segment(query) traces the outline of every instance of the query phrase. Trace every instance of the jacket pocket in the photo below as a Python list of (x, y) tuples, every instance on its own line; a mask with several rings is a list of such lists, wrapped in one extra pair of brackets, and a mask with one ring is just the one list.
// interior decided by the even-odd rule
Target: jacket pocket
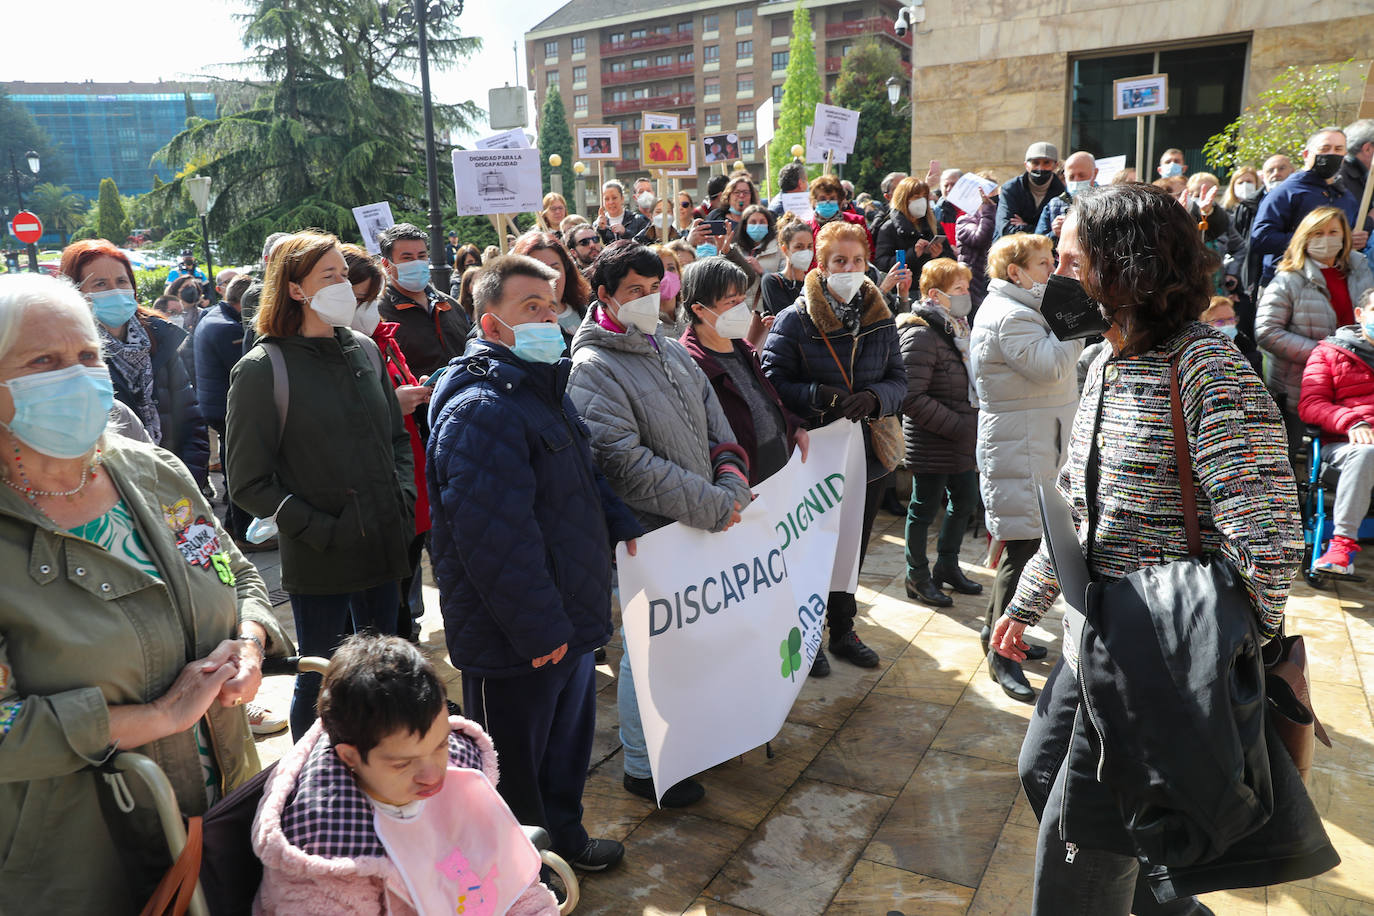
[(0, 836), (0, 847), (4, 856), (0, 860), (0, 872), (23, 872), (29, 869), (47, 834), (44, 825), (53, 795), (53, 780), (43, 779), (10, 784), (0, 789), (0, 797), (9, 796), (5, 807), (17, 797), (18, 803), (10, 810), (18, 812), (12, 823), (12, 833), (8, 836)]
[(539, 435), (547, 451), (552, 454), (556, 454), (572, 445), (572, 438), (566, 423), (558, 422), (549, 424), (540, 430)]

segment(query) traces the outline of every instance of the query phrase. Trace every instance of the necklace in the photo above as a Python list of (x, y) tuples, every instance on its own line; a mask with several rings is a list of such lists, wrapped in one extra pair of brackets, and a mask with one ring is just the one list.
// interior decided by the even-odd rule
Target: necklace
[(6, 485), (26, 496), (32, 504), (39, 496), (48, 497), (63, 497), (71, 499), (82, 492), (90, 482), (98, 476), (98, 468), (102, 462), (101, 451), (97, 446), (91, 461), (83, 465), (80, 481), (75, 488), (64, 491), (53, 491), (41, 490), (33, 487), (28, 479), (23, 465), (20, 447), (17, 438), (14, 443), (14, 459), (21, 482), (17, 484), (7, 476), (3, 479)]

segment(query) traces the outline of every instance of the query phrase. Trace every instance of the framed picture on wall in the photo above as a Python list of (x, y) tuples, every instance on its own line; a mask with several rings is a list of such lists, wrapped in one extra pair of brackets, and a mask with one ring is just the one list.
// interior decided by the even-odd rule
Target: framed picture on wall
[(1145, 76), (1113, 80), (1113, 118), (1118, 119), (1164, 114), (1168, 112), (1168, 74), (1153, 74)]

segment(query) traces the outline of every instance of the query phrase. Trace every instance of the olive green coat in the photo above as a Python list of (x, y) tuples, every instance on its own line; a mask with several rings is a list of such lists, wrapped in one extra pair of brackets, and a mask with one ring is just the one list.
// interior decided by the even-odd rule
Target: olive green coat
[(275, 404), (273, 366), (261, 344), (250, 350), (232, 369), (227, 409), (226, 458), (233, 500), (254, 516), (267, 519), (277, 512), (283, 587), (291, 594), (343, 594), (403, 579), (410, 575), (408, 548), (414, 536), (413, 515), (416, 494), (411, 443), (390, 378), (379, 378), (365, 347), (376, 346), (359, 333), (339, 327), (332, 338), (271, 338), (281, 347), (288, 375), (288, 407), (284, 431)]
[[(271, 613), (262, 579), (221, 528), (188, 471), (169, 451), (109, 434), (103, 452), (105, 468), (135, 520), (141, 540), (161, 575), (155, 578), (102, 548), (59, 529), (12, 488), (0, 486), (0, 707), (0, 912), (124, 914), (148, 888), (130, 876), (119, 852), (166, 857), (165, 844), (154, 820), (148, 794), (129, 780), (140, 806), (131, 816), (116, 811), (101, 775), (88, 769), (110, 756), (109, 707), (150, 702), (165, 693), (184, 666), (238, 633), (241, 620), (256, 620), (269, 631), (268, 652), (282, 655), (293, 648)], [(224, 792), (257, 773), (259, 762), (243, 708), (225, 708), (215, 703), (206, 717)], [(153, 758), (168, 775), (184, 813), (199, 814), (206, 808), (205, 779), (190, 730), (135, 749)], [(211, 527), (219, 544), (206, 537), (199, 552), (185, 544), (192, 557), (208, 560), (194, 566), (178, 547), (178, 533), (199, 522)], [(214, 552), (228, 568), (223, 577), (208, 557)]]

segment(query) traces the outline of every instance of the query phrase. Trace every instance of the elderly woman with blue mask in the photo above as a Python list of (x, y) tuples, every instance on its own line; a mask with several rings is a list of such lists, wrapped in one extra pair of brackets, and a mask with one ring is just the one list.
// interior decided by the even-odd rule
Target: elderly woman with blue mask
[(89, 302), (70, 284), (55, 278), (21, 275), (0, 278), (0, 563), (7, 572), (0, 596), (0, 849), (5, 896), (36, 912), (135, 914), (151, 892), (146, 878), (168, 868), (167, 848), (149, 798), (134, 786), (135, 809), (127, 816), (116, 813), (98, 766), (122, 748), (149, 755), (162, 767), (183, 812), (196, 816), (260, 768), (244, 706), (259, 689), (263, 653), (286, 654), (293, 649), (272, 615), (263, 581), (225, 533), (185, 466), (165, 450), (115, 434), (108, 428), (115, 392)]

